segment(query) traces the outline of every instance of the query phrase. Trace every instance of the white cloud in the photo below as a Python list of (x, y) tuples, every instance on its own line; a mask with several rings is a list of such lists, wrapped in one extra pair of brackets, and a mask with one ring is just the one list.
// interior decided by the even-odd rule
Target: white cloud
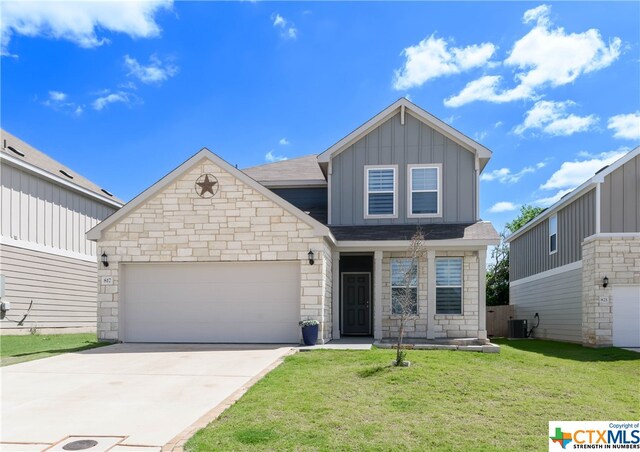
[(63, 92), (57, 91), (49, 91), (49, 99), (52, 101), (60, 102), (65, 100), (67, 98), (67, 94)]
[(131, 102), (130, 94), (122, 91), (112, 93), (105, 93), (105, 95), (94, 100), (92, 104), (93, 108), (98, 111), (102, 110), (110, 104), (115, 103), (123, 103), (127, 104)]
[(504, 201), (502, 202), (498, 202), (493, 205), (489, 210), (489, 212), (494, 213), (506, 212), (511, 211), (517, 210), (519, 207), (519, 205), (509, 202)]
[(83, 110), (82, 106), (79, 105), (69, 99), (69, 95), (61, 91), (52, 90), (48, 92), (48, 98), (42, 102), (42, 104), (56, 111), (71, 114), (76, 116), (80, 116), (82, 114)]
[(290, 143), (287, 138), (284, 137), (279, 140), (279, 144), (285, 146), (285, 145), (289, 145)]
[(533, 173), (533, 172), (546, 166), (546, 162), (540, 162), (533, 166), (528, 166), (515, 173), (514, 173), (508, 168), (502, 168), (487, 172), (482, 173), (480, 179), (483, 181), (492, 181), (496, 180), (502, 183), (509, 184), (518, 182), (525, 174)]
[(488, 132), (486, 131), (482, 131), (480, 132), (476, 132), (474, 135), (474, 140), (478, 142), (482, 141), (488, 134)]
[(551, 196), (537, 199), (533, 201), (533, 204), (543, 207), (547, 207), (553, 204), (558, 201), (564, 196), (574, 190), (572, 189), (566, 189), (558, 191), (557, 193)]
[(559, 169), (551, 175), (551, 177), (539, 188), (543, 190), (552, 190), (556, 189), (563, 190), (567, 189), (571, 190), (583, 183), (594, 175), (597, 171), (619, 159), (626, 154), (626, 150), (616, 150), (593, 156), (585, 160), (570, 161), (562, 163)]
[(128, 71), (128, 75), (136, 78), (143, 83), (150, 84), (159, 84), (178, 73), (178, 67), (167, 61), (163, 61), (155, 55), (150, 56), (148, 65), (141, 64), (135, 59), (126, 54), (124, 57), (124, 62), (125, 66)]
[(516, 127), (513, 131), (517, 134), (522, 134), (529, 129), (538, 129), (550, 135), (556, 135), (568, 136), (575, 133), (587, 131), (599, 121), (598, 117), (594, 115), (584, 116), (579, 116), (565, 112), (567, 108), (576, 105), (571, 101), (558, 102), (550, 101), (539, 101), (526, 113), (524, 122)]
[(265, 156), (265, 160), (268, 162), (276, 162), (283, 161), (288, 159), (287, 157), (283, 156), (274, 155), (273, 152), (274, 151), (269, 151)]
[(297, 37), (298, 31), (294, 24), (290, 22), (278, 13), (272, 14), (273, 26), (280, 29), (280, 34), (282, 38), (295, 40)]
[(460, 93), (444, 100), (444, 105), (451, 107), (457, 107), (475, 101), (484, 101), (500, 103), (524, 99), (538, 99), (540, 89), (548, 86), (555, 87), (572, 83), (581, 75), (602, 69), (610, 65), (620, 56), (622, 41), (617, 36), (605, 43), (598, 29), (590, 29), (581, 33), (567, 33), (562, 27), (552, 28), (552, 23), (549, 17), (550, 7), (545, 4), (524, 13), (523, 20), (526, 23), (536, 22), (533, 28), (524, 36), (514, 43), (509, 55), (502, 64), (506, 67), (510, 67), (515, 72), (514, 77), (517, 84), (512, 88), (502, 89), (502, 75), (487, 75), (468, 83)]
[(615, 115), (609, 118), (607, 127), (615, 132), (613, 137), (623, 139), (636, 140), (640, 140), (640, 111), (635, 113)]
[(429, 80), (448, 75), (457, 74), (475, 67), (486, 66), (497, 49), (492, 43), (485, 43), (463, 47), (454, 47), (448, 48), (448, 43), (442, 38), (436, 38), (434, 34), (415, 45), (405, 48), (401, 53), (406, 59), (402, 68), (395, 71), (393, 85), (396, 90), (404, 90), (422, 85)]
[(151, 38), (159, 35), (161, 30), (154, 17), (160, 10), (171, 9), (172, 0), (145, 0), (143, 1), (116, 1), (112, 2), (90, 1), (57, 2), (51, 1), (11, 1), (2, 3), (2, 19), (0, 27), (1, 55), (9, 55), (8, 46), (12, 35), (68, 40), (84, 48), (97, 47), (109, 42), (107, 38), (98, 35), (98, 31), (106, 31), (123, 33), (135, 38)]

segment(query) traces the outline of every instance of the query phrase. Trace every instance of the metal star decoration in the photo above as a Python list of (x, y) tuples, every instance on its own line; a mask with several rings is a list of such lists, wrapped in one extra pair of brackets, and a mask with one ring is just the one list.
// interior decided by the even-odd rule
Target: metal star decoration
[[(200, 176), (196, 182), (196, 184), (199, 188), (199, 196), (204, 198), (207, 197), (211, 197), (215, 195), (217, 191), (217, 187), (218, 183), (217, 179), (213, 176), (208, 174), (203, 174), (205, 175)], [(208, 193), (211, 196), (207, 196)]]

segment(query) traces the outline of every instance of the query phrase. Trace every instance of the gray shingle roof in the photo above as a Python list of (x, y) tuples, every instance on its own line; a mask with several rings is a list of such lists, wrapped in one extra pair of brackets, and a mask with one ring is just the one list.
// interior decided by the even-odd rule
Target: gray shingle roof
[(490, 223), (481, 221), (474, 223), (440, 224), (402, 225), (344, 226), (330, 226), (330, 229), (336, 240), (343, 241), (401, 240), (410, 240), (418, 227), (422, 230), (425, 240), (439, 240), (452, 239), (475, 240), (499, 240), (499, 235)]
[[(100, 187), (84, 177), (40, 151), (6, 131), (0, 128), (0, 152), (29, 164), (54, 176), (65, 179), (69, 183), (76, 185), (117, 203), (124, 204), (124, 201), (106, 192)], [(60, 171), (63, 171), (73, 177), (70, 178)], [(19, 152), (19, 154), (11, 150), (10, 147)]]
[(252, 167), (241, 170), (253, 179), (266, 186), (301, 185), (326, 185), (326, 181), (324, 176), (317, 161), (317, 155), (310, 155)]

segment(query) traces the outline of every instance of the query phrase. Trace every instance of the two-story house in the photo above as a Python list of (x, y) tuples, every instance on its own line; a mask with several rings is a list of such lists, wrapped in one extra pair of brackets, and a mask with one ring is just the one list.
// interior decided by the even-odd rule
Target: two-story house
[(515, 306), (516, 316), (536, 324), (535, 337), (581, 343), (587, 346), (603, 346), (640, 347), (640, 146), (604, 168), (507, 238), (510, 248), (510, 304)]
[(25, 334), (34, 328), (41, 332), (73, 332), (96, 331), (97, 263), (96, 244), (86, 238), (85, 233), (124, 204), (109, 192), (11, 134), (2, 129), (0, 137), (0, 274), (4, 277), (5, 289), (2, 301), (10, 303), (11, 309), (0, 323), (0, 334)]
[(259, 166), (240, 171), (205, 148), (89, 232), (88, 237), (98, 242), (99, 253), (108, 256), (108, 266), (99, 266), (98, 332), (101, 339), (135, 342), (255, 342), (290, 343), (300, 341), (300, 319), (317, 319), (320, 323), (320, 340), (326, 341), (348, 335), (362, 335), (382, 339), (398, 336), (397, 303), (392, 303), (407, 265), (407, 248), (418, 226), (425, 236), (425, 250), (414, 281), (414, 315), (409, 322), (407, 336), (419, 338), (485, 338), (485, 266), (487, 247), (498, 243), (498, 235), (490, 223), (479, 220), (479, 175), (492, 155), (489, 150), (405, 99), (400, 99), (321, 154)]

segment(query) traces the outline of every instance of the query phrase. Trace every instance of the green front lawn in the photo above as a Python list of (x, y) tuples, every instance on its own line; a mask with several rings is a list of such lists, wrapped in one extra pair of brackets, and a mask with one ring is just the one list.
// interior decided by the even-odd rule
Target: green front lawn
[(95, 334), (69, 334), (41, 335), (37, 334), (35, 335), (12, 336), (0, 335), (0, 366), (4, 366), (47, 357), (65, 353), (81, 351), (105, 345), (109, 345), (109, 343), (98, 341)]
[(498, 341), (502, 347), (500, 355), (453, 351), (409, 351), (407, 358), (414, 363), (408, 368), (389, 368), (395, 352), (388, 350), (356, 351), (320, 350), (295, 354), (254, 386), (217, 420), (198, 432), (187, 444), (187, 451), (237, 450), (547, 450), (548, 420), (637, 420), (640, 416), (640, 354), (619, 349), (587, 349), (577, 345), (540, 341)]

